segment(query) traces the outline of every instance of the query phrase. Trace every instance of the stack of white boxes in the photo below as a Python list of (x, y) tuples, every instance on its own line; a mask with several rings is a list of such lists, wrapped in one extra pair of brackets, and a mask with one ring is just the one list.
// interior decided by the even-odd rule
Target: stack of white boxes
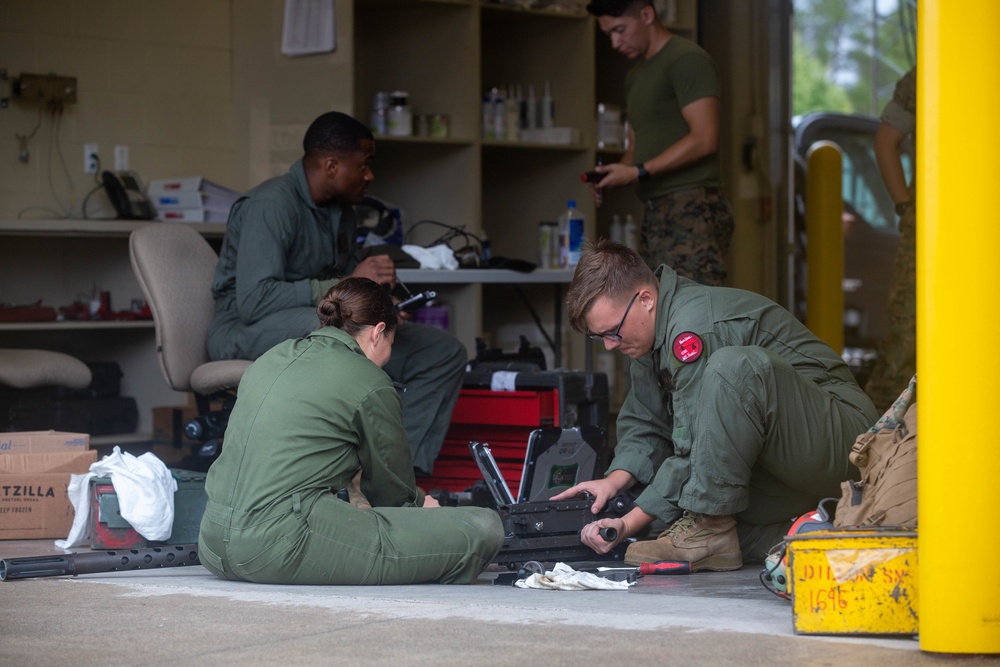
[(168, 179), (151, 179), (147, 192), (156, 210), (158, 220), (176, 222), (226, 222), (232, 205), (241, 194), (235, 191), (207, 180), (201, 177), (184, 177)]

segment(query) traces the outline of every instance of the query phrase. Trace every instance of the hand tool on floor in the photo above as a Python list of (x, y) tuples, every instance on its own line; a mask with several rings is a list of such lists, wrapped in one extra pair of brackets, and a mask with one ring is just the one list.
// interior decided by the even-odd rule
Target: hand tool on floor
[(687, 561), (680, 561), (662, 560), (655, 563), (641, 563), (639, 566), (639, 573), (643, 575), (669, 575), (692, 574), (691, 562)]

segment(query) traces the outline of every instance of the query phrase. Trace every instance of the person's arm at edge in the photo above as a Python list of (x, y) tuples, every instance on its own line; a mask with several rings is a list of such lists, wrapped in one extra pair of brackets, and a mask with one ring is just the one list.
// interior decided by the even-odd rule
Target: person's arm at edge
[(894, 204), (901, 204), (911, 200), (911, 195), (907, 187), (906, 179), (900, 153), (900, 147), (906, 135), (889, 123), (882, 122), (877, 129), (874, 141), (874, 150), (879, 171), (884, 184)]

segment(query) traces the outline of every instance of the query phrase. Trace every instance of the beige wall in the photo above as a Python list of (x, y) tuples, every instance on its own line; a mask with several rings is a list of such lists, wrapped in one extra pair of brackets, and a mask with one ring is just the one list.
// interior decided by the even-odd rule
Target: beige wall
[(272, 176), (284, 173), (290, 163), (302, 156), (301, 141), (308, 124), (320, 114), (330, 110), (354, 114), (353, 1), (335, 0), (336, 46), (335, 52), (292, 58), (283, 56), (280, 51), (284, 0), (232, 0), (233, 110), (236, 141), (234, 183), (237, 188), (246, 189)]
[[(13, 77), (23, 72), (77, 76), (79, 101), (57, 118), (47, 113), (29, 145), (30, 161), (19, 163), (16, 134), (30, 134), (39, 118), (40, 105), (11, 100), (8, 109), (0, 109), (0, 217), (59, 217), (63, 208), (73, 203), (72, 217), (80, 217), (82, 199), (94, 186), (93, 177), (83, 173), (83, 144), (99, 143), (103, 168), (113, 168), (113, 145), (124, 144), (130, 148), (130, 165), (147, 183), (150, 178), (198, 175), (241, 190), (283, 171), (299, 156), (303, 130), (316, 115), (330, 109), (366, 113), (366, 100), (355, 110), (353, 1), (337, 0), (337, 49), (334, 53), (290, 59), (280, 54), (282, 0), (0, 0), (0, 65)], [(760, 198), (775, 190), (762, 174), (741, 171), (740, 147), (749, 134), (753, 114), (769, 127), (764, 93), (770, 84), (759, 73), (766, 72), (766, 1), (704, 0), (701, 21), (706, 44), (719, 63), (725, 86), (723, 133), (727, 190), (737, 218), (729, 284), (775, 296), (776, 220), (761, 217)], [(101, 191), (87, 204), (90, 216), (110, 215)]]
[[(235, 183), (231, 17), (230, 0), (1, 0), (0, 5), (0, 65), (11, 77), (26, 73), (76, 76), (79, 100), (57, 117), (45, 112), (39, 129), (29, 143), (30, 159), (26, 164), (18, 160), (19, 145), (14, 134), (30, 134), (39, 118), (41, 105), (12, 99), (7, 109), (0, 109), (0, 217), (57, 217), (74, 201), (72, 217), (80, 217), (82, 199), (94, 186), (94, 177), (83, 171), (83, 144), (98, 143), (103, 168), (114, 168), (113, 149), (117, 143), (129, 146), (131, 168), (147, 181), (152, 178), (200, 175), (226, 185)], [(87, 205), (91, 217), (110, 215), (101, 191)]]
[[(773, 299), (778, 298), (777, 238), (781, 225), (776, 204), (779, 175), (769, 174), (769, 138), (767, 132), (774, 122), (769, 116), (769, 91), (778, 89), (779, 82), (769, 81), (768, 52), (768, 0), (702, 0), (701, 24), (704, 44), (718, 63), (723, 89), (723, 103), (721, 115), (722, 146), (721, 151), (726, 193), (733, 209), (736, 225), (729, 261), (729, 285), (763, 294)], [(755, 142), (757, 159), (749, 170), (743, 164), (743, 146), (749, 142)]]

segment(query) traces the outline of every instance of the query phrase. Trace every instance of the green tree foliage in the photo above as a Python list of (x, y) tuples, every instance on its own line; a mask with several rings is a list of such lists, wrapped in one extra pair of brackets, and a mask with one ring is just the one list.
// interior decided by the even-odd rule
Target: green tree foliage
[(827, 78), (827, 71), (823, 63), (801, 46), (801, 37), (797, 32), (794, 36), (793, 53), (793, 114), (797, 115), (817, 110), (852, 113), (854, 109), (848, 93)]
[(915, 0), (793, 0), (794, 8), (793, 77), (793, 113), (798, 114), (814, 111), (830, 111), (877, 115), (891, 97), (895, 81), (915, 63)]

